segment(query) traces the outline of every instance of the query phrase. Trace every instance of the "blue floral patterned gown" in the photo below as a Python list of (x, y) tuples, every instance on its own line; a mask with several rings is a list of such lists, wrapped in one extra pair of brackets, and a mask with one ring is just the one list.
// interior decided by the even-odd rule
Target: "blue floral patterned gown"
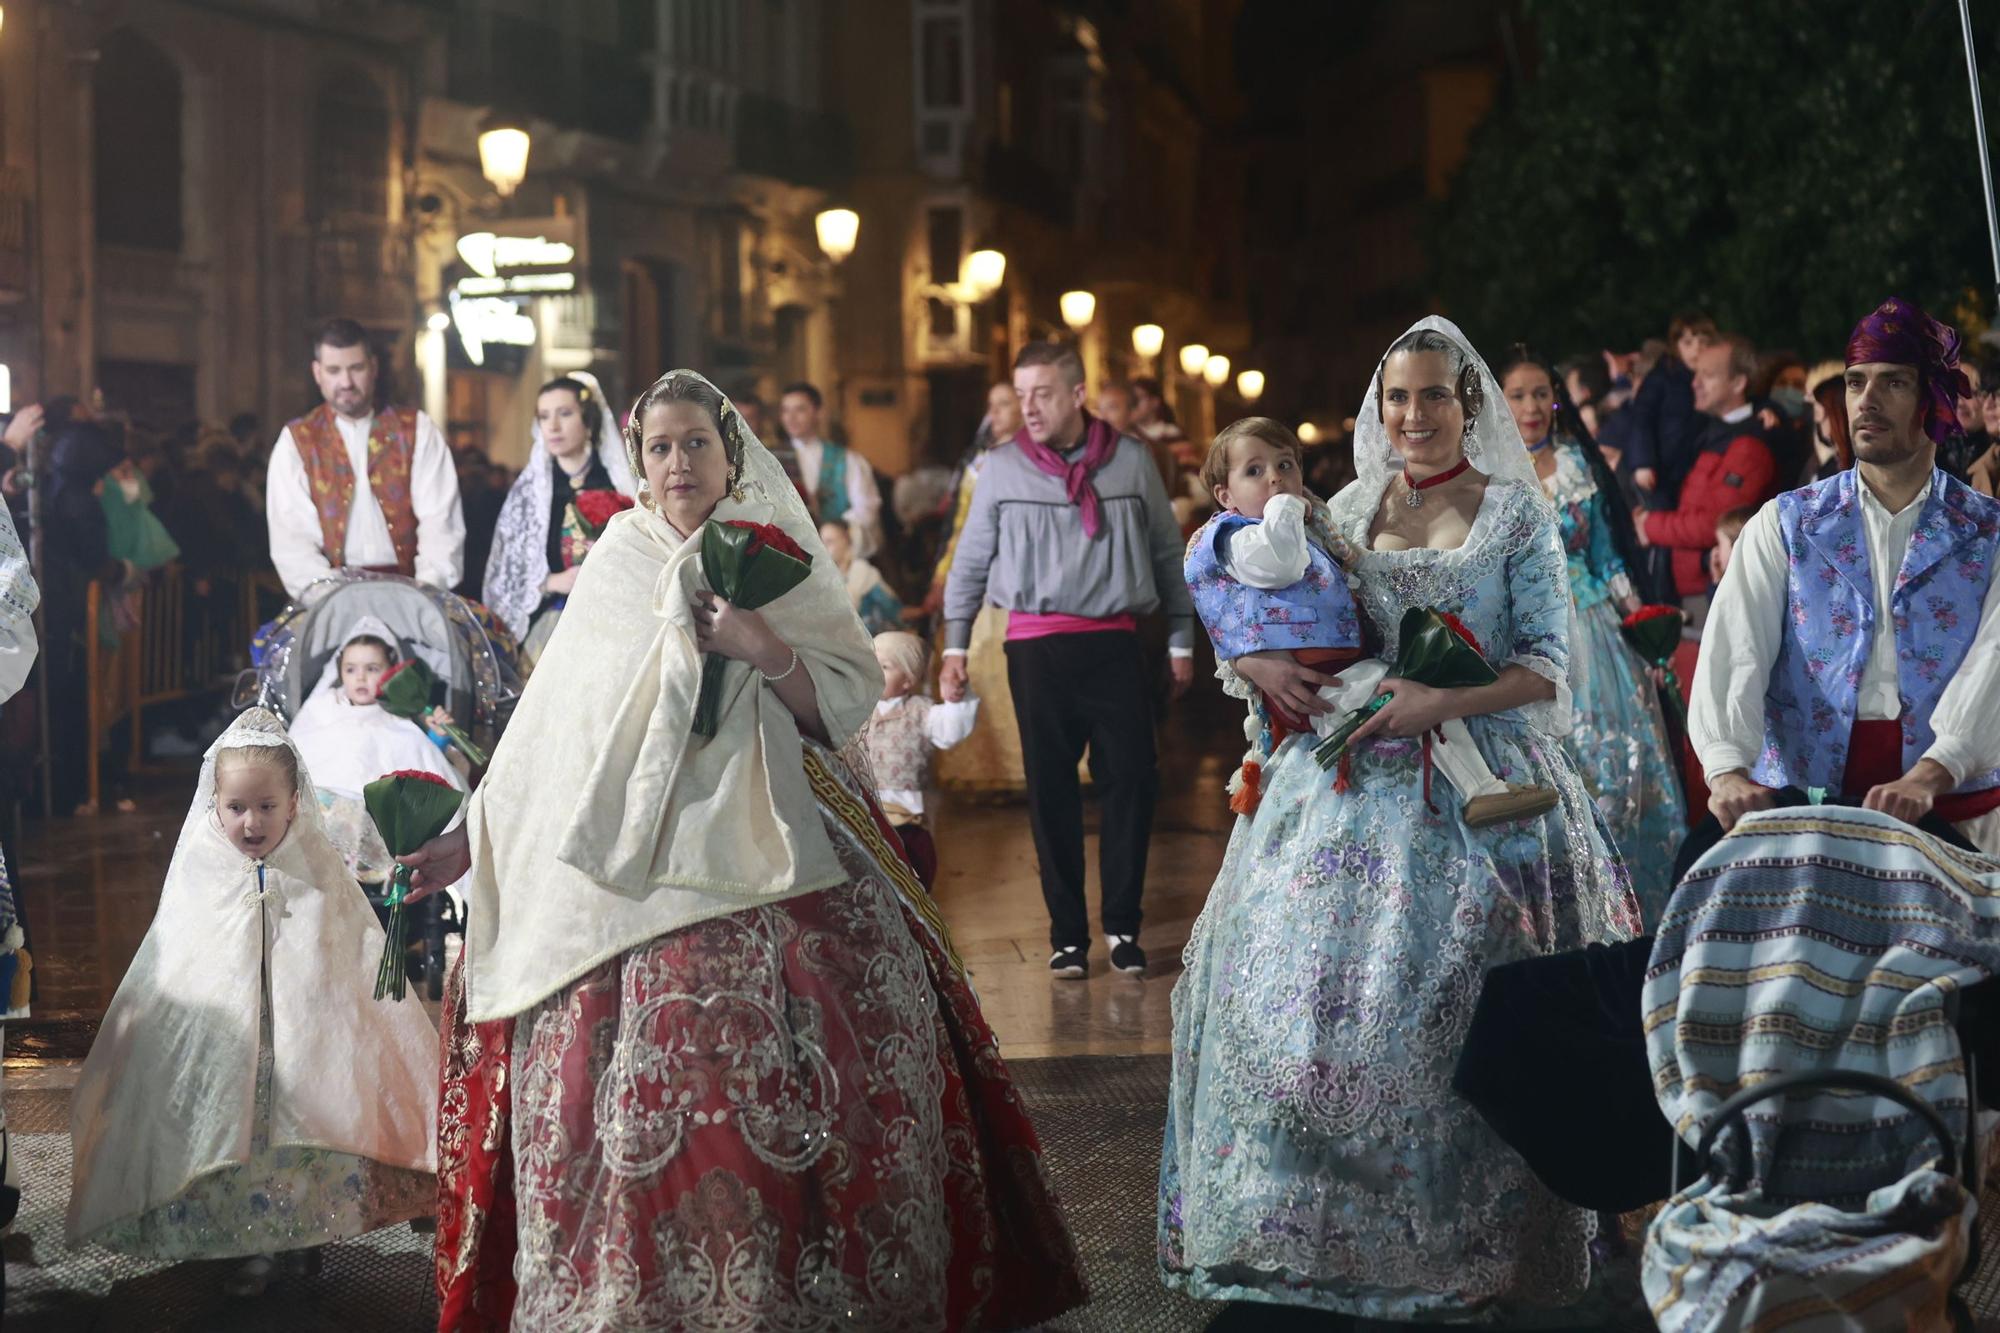
[(1421, 606), (1457, 613), (1495, 664), (1518, 663), (1559, 683), (1557, 700), (1465, 721), (1496, 776), (1557, 787), (1561, 803), (1549, 815), (1469, 831), (1449, 784), (1437, 778), (1427, 807), (1417, 741), (1368, 741), (1355, 748), (1346, 793), (1312, 759), (1312, 737), (1288, 737), (1270, 757), (1259, 809), (1237, 822), (1224, 862), (1184, 953), (1185, 972), (1173, 992), (1173, 1072), (1157, 1209), (1163, 1280), (1201, 1298), (1269, 1300), (1387, 1319), (1472, 1317), (1573, 1302), (1585, 1292), (1594, 1217), (1552, 1196), (1449, 1084), (1486, 970), (1501, 962), (1636, 935), (1639, 919), (1626, 872), (1564, 746), (1571, 591), (1553, 514), (1531, 482), (1492, 480), (1463, 547), (1371, 552), (1368, 531), (1378, 495), (1350, 486), (1334, 504), (1335, 525), (1359, 548), (1357, 598), (1394, 655), (1402, 612)]
[(1672, 890), (1671, 866), (1687, 830), (1685, 804), (1658, 695), (1646, 673), (1646, 664), (1623, 639), (1617, 599), (1632, 590), (1604, 512), (1605, 503), (1580, 446), (1565, 438), (1557, 441), (1557, 471), (1544, 485), (1555, 504), (1578, 618), (1571, 641), (1572, 753), (1626, 863), (1648, 930), (1659, 921)]

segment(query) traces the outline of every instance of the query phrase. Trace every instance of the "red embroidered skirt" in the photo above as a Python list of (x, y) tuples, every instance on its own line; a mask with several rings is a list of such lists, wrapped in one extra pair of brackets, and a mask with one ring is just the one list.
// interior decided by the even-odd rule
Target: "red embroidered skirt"
[(819, 753), (808, 756), (827, 829), (852, 877), (846, 885), (683, 928), (634, 948), (513, 1021), (467, 1028), (456, 977), (447, 996), (437, 1273), (442, 1329), (613, 1327), (624, 1329), (862, 1327), (1001, 1330), (1042, 1323), (1085, 1299), (1080, 1263), (1042, 1164), (1039, 1142), (960, 969), (878, 811)]

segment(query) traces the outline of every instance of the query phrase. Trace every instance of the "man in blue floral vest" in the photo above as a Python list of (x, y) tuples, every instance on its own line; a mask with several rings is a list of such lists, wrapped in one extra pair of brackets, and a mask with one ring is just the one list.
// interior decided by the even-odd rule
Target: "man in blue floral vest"
[(1688, 731), (1711, 788), (1711, 820), (1690, 837), (1682, 868), (1747, 812), (1820, 797), (1863, 805), (1988, 852), (2000, 852), (2000, 558), (2000, 505), (1936, 468), (1937, 447), (1958, 431), (1956, 403), (1967, 391), (1957, 332), (1901, 298), (1890, 298), (1858, 325), (1847, 344), (1846, 403), (1856, 462), (1852, 469), (1778, 497), (1746, 524), (1716, 596), (1694, 682)]

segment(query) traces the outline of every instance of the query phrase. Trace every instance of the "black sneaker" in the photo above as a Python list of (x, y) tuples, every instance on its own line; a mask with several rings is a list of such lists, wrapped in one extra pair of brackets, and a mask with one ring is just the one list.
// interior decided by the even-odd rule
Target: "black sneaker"
[(1088, 972), (1086, 946), (1072, 946), (1059, 949), (1052, 955), (1049, 965), (1052, 976), (1064, 979), (1084, 979)]
[(1147, 964), (1145, 955), (1133, 936), (1114, 935), (1106, 937), (1111, 946), (1110, 963), (1114, 969), (1128, 974), (1143, 975)]

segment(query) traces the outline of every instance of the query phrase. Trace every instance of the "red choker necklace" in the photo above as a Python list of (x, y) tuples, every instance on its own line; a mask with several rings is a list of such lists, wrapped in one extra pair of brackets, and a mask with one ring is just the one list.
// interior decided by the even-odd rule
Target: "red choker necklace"
[(1423, 503), (1422, 491), (1445, 483), (1466, 471), (1471, 465), (1469, 459), (1462, 458), (1457, 465), (1428, 479), (1414, 482), (1410, 481), (1407, 471), (1403, 474), (1407, 489), (1405, 503), (1412, 508), (1420, 508)]

